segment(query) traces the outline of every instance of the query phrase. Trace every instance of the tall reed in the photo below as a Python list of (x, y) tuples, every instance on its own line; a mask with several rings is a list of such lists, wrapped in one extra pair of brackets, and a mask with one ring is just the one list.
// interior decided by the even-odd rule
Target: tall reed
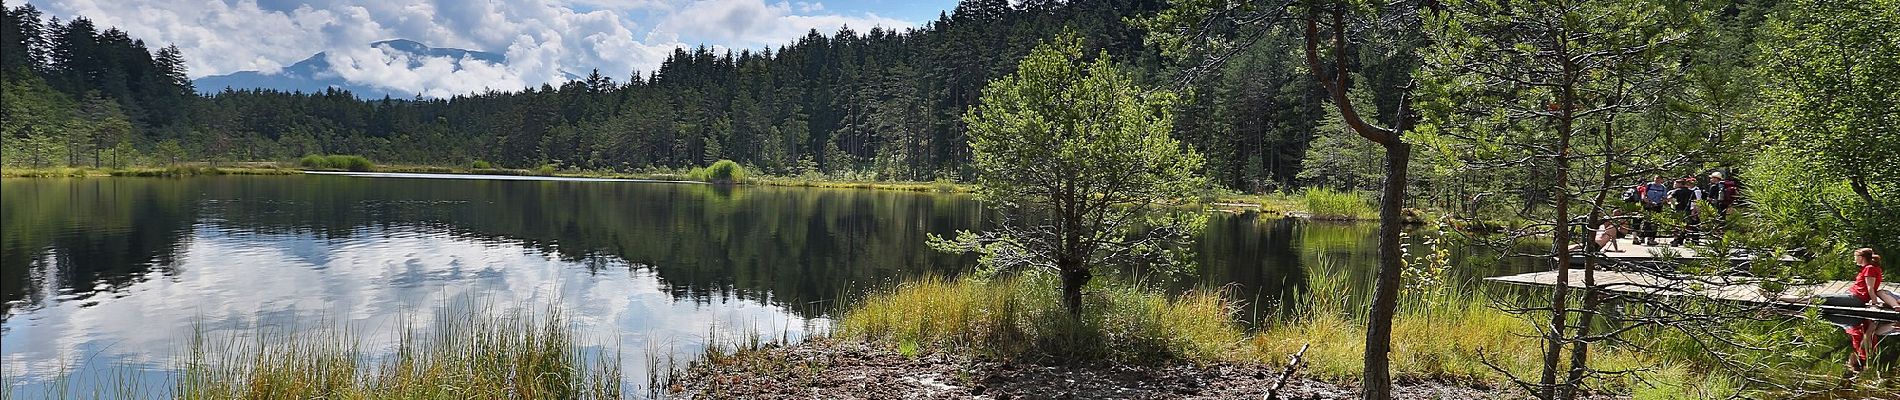
[(1346, 220), (1377, 219), (1377, 212), (1369, 198), (1365, 193), (1348, 191), (1337, 191), (1325, 188), (1314, 188), (1306, 191), (1303, 196), (1306, 208), (1310, 218), (1326, 220)]
[(1107, 360), (1140, 362), (1167, 359), (1214, 360), (1243, 341), (1243, 330), (1234, 320), (1238, 307), (1217, 291), (1196, 291), (1172, 298), (1159, 290), (1110, 279), (1100, 279), (1087, 290), (1083, 318), (1075, 319), (1060, 305), (1058, 288), (1052, 276), (1034, 275), (1003, 278), (951, 280), (934, 276), (908, 282), (891, 289), (872, 294), (844, 314), (834, 334), (888, 342), (901, 349), (965, 351), (999, 357), (1016, 357)]
[[(365, 352), (359, 332), (348, 329), (320, 329), (292, 332), (263, 328), (249, 335), (213, 334), (198, 326), (164, 383), (143, 382), (129, 374), (94, 381), (96, 387), (72, 389), (66, 373), (41, 387), (43, 392), (28, 397), (59, 398), (120, 398), (166, 397), (180, 399), (306, 399), (329, 398), (372, 399), (449, 398), (568, 399), (619, 399), (626, 395), (618, 354), (585, 347), (557, 309), (534, 314), (517, 309), (500, 310), (462, 303), (438, 311), (428, 329), (404, 328), (391, 355)], [(7, 376), (5, 398), (24, 394), (23, 381)]]

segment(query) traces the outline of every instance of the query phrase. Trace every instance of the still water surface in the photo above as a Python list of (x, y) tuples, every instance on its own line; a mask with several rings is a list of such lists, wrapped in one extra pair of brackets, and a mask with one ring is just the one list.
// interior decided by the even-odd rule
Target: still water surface
[[(481, 180), (327, 175), (176, 178), (0, 179), (0, 285), (5, 302), (0, 314), (0, 367), (26, 391), (66, 375), (73, 386), (111, 374), (163, 376), (198, 329), (210, 337), (342, 328), (359, 333), (368, 352), (391, 349), (403, 327), (425, 327), (435, 310), (472, 299), (480, 303), (529, 308), (559, 307), (584, 336), (584, 344), (621, 353), (628, 382), (642, 382), (648, 354), (696, 352), (709, 335), (795, 337), (825, 330), (841, 302), (903, 278), (963, 271), (974, 259), (932, 252), (925, 244), (927, 235), (981, 228), (985, 217), (979, 202), (967, 196), (880, 191), (716, 186), (649, 182)], [(1286, 309), (1275, 304), (1303, 286), (1311, 274), (1335, 274), (1367, 286), (1374, 253), (1372, 224), (1311, 224), (1254, 214), (1215, 214), (1199, 239), (1200, 270), (1171, 284), (1177, 288), (1227, 286), (1250, 305), (1243, 320)]]

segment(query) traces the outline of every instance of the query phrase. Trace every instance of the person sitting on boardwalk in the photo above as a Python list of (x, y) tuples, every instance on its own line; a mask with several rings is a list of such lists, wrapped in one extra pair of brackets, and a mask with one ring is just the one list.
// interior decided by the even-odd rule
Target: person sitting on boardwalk
[(1881, 256), (1871, 248), (1861, 248), (1854, 252), (1855, 261), (1861, 268), (1849, 290), (1852, 295), (1866, 305), (1872, 305), (1896, 310), (1900, 310), (1900, 296), (1891, 291), (1882, 289), (1881, 284), (1884, 272), (1881, 266)]
[(1617, 252), (1621, 251), (1618, 244), (1615, 240), (1620, 234), (1622, 229), (1619, 223), (1622, 214), (1620, 210), (1612, 210), (1607, 218), (1603, 219), (1595, 234), (1594, 241), (1596, 245), (1596, 250)]
[(1861, 268), (1849, 288), (1849, 293), (1824, 295), (1811, 297), (1791, 296), (1780, 296), (1778, 300), (1790, 302), (1806, 302), (1813, 301), (1823, 305), (1846, 307), (1873, 307), (1900, 310), (1900, 296), (1891, 291), (1881, 289), (1883, 271), (1881, 267), (1881, 257), (1872, 248), (1859, 248), (1854, 253), (1855, 262)]
[(1618, 211), (1612, 211), (1608, 218), (1604, 218), (1592, 237), (1593, 247), (1587, 247), (1582, 244), (1570, 245), (1570, 250), (1574, 252), (1603, 251), (1620, 252), (1618, 242), (1615, 241), (1622, 229), (1617, 220), (1622, 214)]

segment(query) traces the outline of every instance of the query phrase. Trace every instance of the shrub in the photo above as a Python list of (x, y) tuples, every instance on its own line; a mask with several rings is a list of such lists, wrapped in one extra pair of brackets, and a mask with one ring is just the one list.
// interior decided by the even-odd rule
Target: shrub
[(476, 169), (491, 169), (493, 168), (492, 164), (484, 160), (477, 160), (472, 162), (471, 168)]
[(308, 169), (343, 170), (362, 172), (371, 170), (375, 165), (362, 156), (352, 155), (308, 155), (299, 160), (299, 166)]
[(703, 169), (695, 171), (694, 177), (699, 180), (716, 183), (737, 183), (743, 181), (746, 173), (743, 167), (734, 161), (722, 159)]
[(1343, 220), (1376, 218), (1376, 212), (1367, 196), (1358, 192), (1341, 192), (1326, 188), (1314, 188), (1306, 191), (1305, 200), (1307, 210), (1312, 219), (1328, 219)]
[(931, 183), (932, 190), (941, 193), (953, 193), (959, 191), (959, 188), (956, 182), (947, 178), (938, 178)]
[(557, 167), (553, 164), (549, 163), (550, 164), (543, 164), (537, 167), (532, 171), (535, 175), (546, 176), (552, 176), (557, 171)]

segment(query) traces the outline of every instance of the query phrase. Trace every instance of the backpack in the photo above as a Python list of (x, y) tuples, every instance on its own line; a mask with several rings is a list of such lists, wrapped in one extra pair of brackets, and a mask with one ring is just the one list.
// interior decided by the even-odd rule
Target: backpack
[(1642, 201), (1642, 190), (1645, 186), (1640, 184), (1630, 188), (1623, 192), (1621, 200), (1625, 202), (1629, 202), (1633, 203)]
[(1729, 179), (1721, 182), (1722, 186), (1721, 195), (1722, 204), (1726, 206), (1735, 204), (1739, 202), (1741, 194), (1739, 190), (1739, 184), (1736, 180)]

